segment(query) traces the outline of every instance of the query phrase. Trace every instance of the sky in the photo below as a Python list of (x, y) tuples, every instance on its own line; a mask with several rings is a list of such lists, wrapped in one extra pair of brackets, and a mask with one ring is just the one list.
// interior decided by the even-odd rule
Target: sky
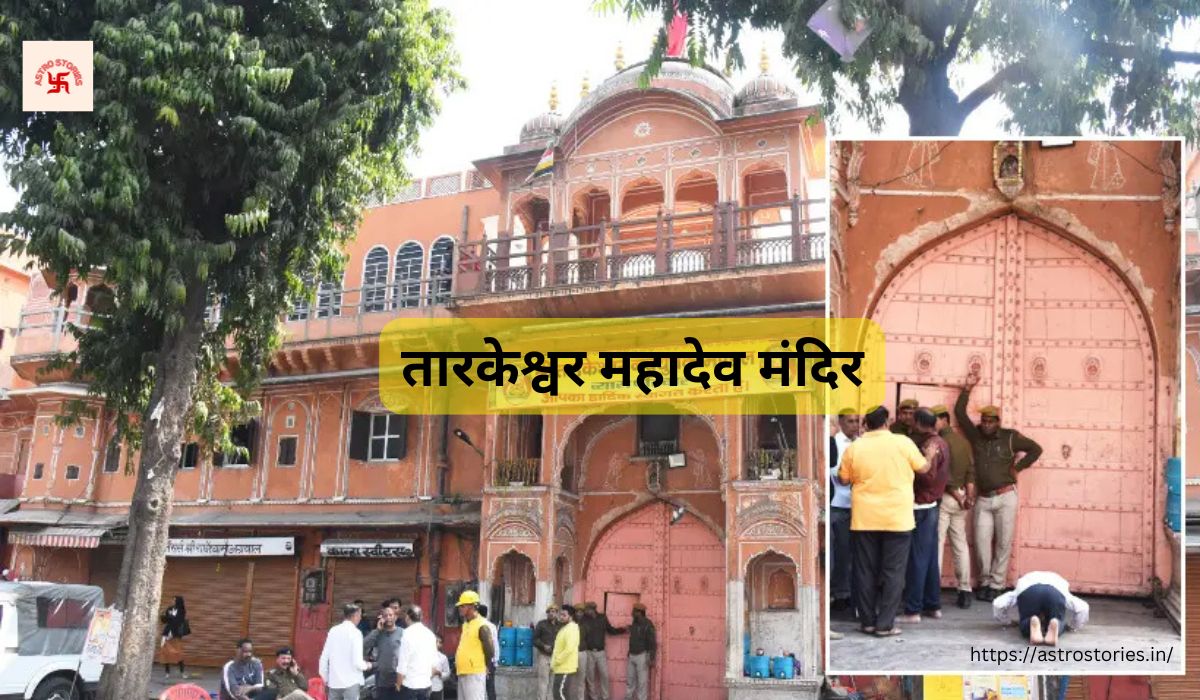
[[(587, 75), (593, 88), (615, 72), (614, 61), (617, 46), (622, 44), (627, 65), (645, 59), (658, 28), (657, 16), (631, 23), (623, 14), (599, 15), (588, 0), (432, 0), (433, 5), (447, 9), (453, 17), (455, 39), (467, 88), (443, 98), (442, 112), (420, 138), (421, 152), (410, 161), (410, 172), (418, 178), (469, 169), (473, 160), (500, 154), (504, 146), (516, 143), (523, 122), (547, 110), (551, 85), (557, 84), (560, 114), (566, 115), (578, 104), (582, 79)], [(759, 73), (759, 53), (765, 46), (773, 75), (792, 80), (804, 103), (819, 103), (816, 93), (804, 93), (781, 52), (782, 33), (746, 29), (740, 40), (748, 68), (730, 78), (738, 87)], [(961, 134), (988, 137), (1002, 134), (1006, 108), (991, 99), (969, 117)], [(956, 88), (963, 94), (989, 78), (992, 72), (987, 64), (967, 66), (953, 76)], [(882, 134), (905, 136), (908, 130), (907, 117), (898, 106), (888, 112)], [(859, 137), (871, 134), (866, 125), (841, 114), (836, 136)], [(1177, 48), (1188, 49), (1200, 44), (1200, 26), (1181, 27), (1172, 42)], [(15, 195), (0, 173), (0, 211), (11, 208)]]

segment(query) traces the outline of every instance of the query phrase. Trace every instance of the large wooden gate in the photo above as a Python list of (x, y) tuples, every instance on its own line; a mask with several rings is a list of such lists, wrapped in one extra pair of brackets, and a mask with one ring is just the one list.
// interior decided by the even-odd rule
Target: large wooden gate
[(1002, 425), (1020, 430), (1044, 446), (1043, 457), (1019, 478), (1020, 507), (1009, 582), (1028, 570), (1046, 569), (1060, 572), (1079, 591), (1103, 594), (1144, 595), (1151, 591), (1155, 472), (1155, 357), (1145, 316), (1124, 281), (1097, 256), (1048, 229), (1010, 214), (935, 245), (904, 266), (882, 293), (871, 317), (883, 327), (887, 343), (886, 368), (890, 399), (916, 397), (925, 405), (941, 401), (952, 407), (967, 373), (978, 372), (983, 379), (970, 397), (969, 412), (977, 420), (977, 408), (991, 403), (1002, 407)]
[[(658, 502), (627, 515), (601, 536), (588, 565), (586, 599), (595, 601), (608, 614), (614, 627), (628, 624), (633, 603), (642, 602), (658, 630), (659, 652), (651, 678), (651, 699), (723, 700), (726, 696), (723, 684), (725, 652), (725, 546), (704, 523), (687, 513), (677, 524), (670, 525), (671, 509)], [(607, 642), (612, 698), (624, 697), (628, 639), (623, 635), (609, 637)]]

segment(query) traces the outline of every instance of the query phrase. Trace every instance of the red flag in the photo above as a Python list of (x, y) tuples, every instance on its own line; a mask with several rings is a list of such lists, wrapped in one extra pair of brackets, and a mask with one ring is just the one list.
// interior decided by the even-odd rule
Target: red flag
[(668, 26), (667, 34), (668, 36), (666, 56), (673, 58), (682, 57), (686, 52), (686, 42), (688, 23), (686, 13), (680, 13), (678, 10), (678, 3), (676, 0), (674, 18)]

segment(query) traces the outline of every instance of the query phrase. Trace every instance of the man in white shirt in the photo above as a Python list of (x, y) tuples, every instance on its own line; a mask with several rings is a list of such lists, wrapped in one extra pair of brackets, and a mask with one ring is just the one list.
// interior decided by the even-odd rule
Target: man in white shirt
[(364, 682), (363, 673), (372, 666), (364, 660), (363, 647), (363, 636), (358, 626), (362, 616), (362, 608), (352, 603), (343, 607), (343, 622), (333, 627), (329, 632), (319, 661), (319, 673), (326, 686), (328, 700), (359, 700), (362, 686)]
[(995, 598), (992, 603), (994, 619), (1003, 624), (1018, 621), (1022, 637), (1028, 637), (1031, 645), (1056, 645), (1061, 631), (1066, 627), (1077, 631), (1087, 623), (1089, 616), (1089, 604), (1070, 593), (1068, 581), (1056, 573), (1043, 571), (1033, 571), (1019, 578), (1014, 589)]
[(439, 635), (436, 639), (438, 660), (431, 681), (431, 685), (430, 700), (443, 700), (444, 684), (451, 674), (448, 658), (442, 651), (443, 640)]
[(849, 408), (839, 411), (838, 422), (839, 430), (831, 442), (831, 448), (837, 452), (831, 456), (830, 482), (829, 486), (831, 495), (829, 518), (831, 535), (829, 557), (831, 564), (830, 581), (831, 611), (852, 611), (854, 607), (852, 553), (850, 537), (851, 502), (851, 486), (843, 484), (837, 479), (837, 471), (841, 463), (841, 457), (851, 443), (859, 437), (861, 426), (861, 417)]
[(428, 700), (431, 692), (432, 678), (438, 663), (437, 637), (422, 622), (422, 610), (414, 604), (403, 610), (406, 622), (396, 666), (396, 688), (399, 692), (399, 700)]

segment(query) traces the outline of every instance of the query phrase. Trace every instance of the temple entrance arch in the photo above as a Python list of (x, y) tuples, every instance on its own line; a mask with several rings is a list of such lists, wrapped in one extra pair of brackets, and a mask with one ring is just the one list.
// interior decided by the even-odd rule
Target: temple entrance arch
[[(654, 502), (623, 516), (602, 534), (593, 549), (587, 565), (585, 600), (596, 602), (615, 627), (628, 625), (634, 603), (642, 602), (658, 630), (659, 649), (650, 684), (652, 699), (724, 700), (725, 608), (725, 547), (718, 535), (698, 518), (688, 513), (672, 526), (672, 509), (666, 503)], [(624, 697), (628, 640), (624, 635), (609, 637), (606, 645), (612, 697)]]
[[(977, 408), (992, 403), (1002, 408), (1002, 425), (1019, 430), (1044, 446), (1042, 458), (1017, 482), (1020, 503), (1009, 578), (1038, 568), (1058, 571), (1081, 593), (1147, 595), (1152, 586), (1156, 435), (1156, 351), (1144, 311), (1125, 279), (1100, 257), (1064, 235), (1011, 213), (937, 242), (902, 265), (877, 298), (871, 317), (884, 328), (887, 343), (886, 370), (888, 404), (911, 397), (926, 405), (953, 405), (966, 374), (978, 371), (982, 380), (971, 396), (968, 411), (977, 420)], [(949, 570), (953, 558), (946, 554), (943, 565)]]

